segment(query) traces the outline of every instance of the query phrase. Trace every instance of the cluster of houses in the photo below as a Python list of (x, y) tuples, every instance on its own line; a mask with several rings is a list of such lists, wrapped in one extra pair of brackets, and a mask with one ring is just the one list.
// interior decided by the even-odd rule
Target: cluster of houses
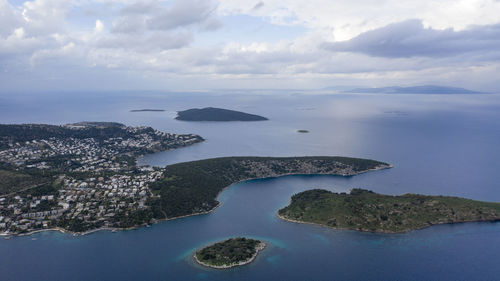
[[(187, 135), (182, 135), (166, 133), (146, 127), (126, 127), (127, 137), (108, 138), (103, 140), (98, 140), (94, 138), (57, 138), (53, 137), (46, 139), (35, 140), (23, 142), (9, 143), (10, 148), (0, 151), (0, 162), (5, 162), (21, 168), (51, 169), (53, 165), (65, 165), (70, 171), (81, 172), (98, 172), (104, 170), (118, 171), (130, 168), (130, 164), (126, 161), (121, 161), (116, 157), (121, 154), (136, 155), (138, 150), (142, 152), (150, 152), (164, 150), (189, 145), (202, 140), (199, 136), (191, 134)], [(48, 160), (56, 156), (64, 156), (65, 163), (56, 163)]]
[[(55, 195), (35, 196), (30, 195), (23, 197), (18, 195), (11, 198), (5, 197), (0, 198), (0, 207), (4, 212), (1, 213), (5, 216), (0, 216), (0, 230), (7, 233), (12, 232), (16, 232), (39, 228), (48, 227), (51, 220), (55, 219), (61, 215), (65, 210), (59, 206), (57, 206), (57, 199)], [(42, 205), (49, 207), (47, 208), (41, 207)], [(49, 206), (55, 206), (52, 208)]]
[[(59, 226), (62, 221), (78, 221), (90, 226), (113, 226), (115, 215), (127, 214), (146, 208), (146, 200), (152, 196), (147, 184), (162, 178), (163, 171), (146, 167), (137, 168), (133, 157), (150, 152), (167, 150), (189, 145), (203, 140), (200, 136), (192, 134), (179, 135), (166, 133), (147, 127), (123, 127), (119, 128), (127, 131), (119, 137), (110, 133), (110, 137), (88, 138), (73, 138), (51, 137), (23, 142), (16, 142), (3, 139), (4, 150), (0, 150), (0, 164), (4, 163), (12, 165), (19, 171), (35, 169), (55, 171), (59, 173), (58, 188), (42, 196), (36, 196), (27, 190), (13, 194), (0, 196), (0, 235), (14, 234)], [(93, 125), (84, 124), (64, 126), (72, 130), (79, 130)]]
[(112, 225), (112, 218), (119, 212), (131, 212), (146, 208), (146, 199), (152, 195), (148, 188), (148, 184), (162, 178), (162, 171), (144, 168), (141, 174), (117, 174), (107, 177), (98, 177), (83, 179), (77, 179), (66, 176), (62, 178), (62, 186), (55, 195), (34, 196), (28, 195), (24, 197), (17, 195), (11, 198), (0, 197), (0, 209), (4, 209), (9, 215), (0, 216), (0, 232), (6, 234), (30, 231), (57, 226), (59, 220), (64, 219), (73, 220), (77, 219), (91, 225)]

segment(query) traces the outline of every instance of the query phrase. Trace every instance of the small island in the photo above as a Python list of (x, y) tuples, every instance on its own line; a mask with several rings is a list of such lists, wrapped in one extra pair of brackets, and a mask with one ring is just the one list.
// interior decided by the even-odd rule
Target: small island
[(178, 116), (174, 119), (185, 121), (248, 121), (264, 121), (269, 119), (261, 116), (232, 110), (218, 108), (208, 107), (200, 109), (196, 108), (177, 112)]
[(309, 133), (309, 131), (307, 130), (301, 129), (296, 131), (299, 133)]
[(195, 260), (202, 265), (213, 268), (220, 269), (224, 269), (248, 264), (255, 260), (259, 252), (265, 248), (266, 244), (258, 240), (241, 237), (233, 238), (207, 246), (202, 249), (197, 251), (194, 255)]
[(166, 110), (160, 109), (137, 109), (133, 110), (130, 110), (130, 112), (163, 112)]
[(335, 193), (325, 190), (316, 189), (302, 192), (292, 196), (290, 205), (278, 211), (278, 216), (283, 219), (294, 222), (317, 224), (334, 228), (373, 232), (394, 233), (401, 233), (419, 229), (438, 224), (446, 224), (466, 222), (493, 221), (500, 221), (500, 203), (481, 202), (463, 198), (444, 196), (430, 196), (414, 194), (406, 194), (399, 196), (384, 195), (361, 189), (352, 189), (350, 194), (342, 193)]

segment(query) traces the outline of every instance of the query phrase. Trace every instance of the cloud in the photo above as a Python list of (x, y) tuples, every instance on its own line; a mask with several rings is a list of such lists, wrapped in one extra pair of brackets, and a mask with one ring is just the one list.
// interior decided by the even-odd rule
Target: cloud
[(254, 7), (251, 9), (254, 11), (261, 9), (265, 4), (265, 3), (261, 1), (257, 3), (256, 3)]
[[(221, 87), (228, 85), (287, 87), (299, 86), (314, 88), (345, 83), (365, 85), (371, 81), (379, 82), (400, 81), (404, 84), (434, 84), (453, 83), (457, 86), (479, 85), (473, 89), (489, 91), (488, 87), (495, 87), (500, 67), (500, 25), (497, 13), (500, 3), (490, 0), (444, 0), (440, 1), (386, 0), (335, 1), (334, 6), (330, 0), (290, 0), (285, 2), (274, 0), (227, 0), (31, 0), (21, 4), (0, 0), (0, 65), (1, 81), (26, 81), (35, 76), (39, 79), (54, 77), (70, 78), (71, 73), (90, 73), (97, 69), (103, 74), (108, 70), (118, 86), (121, 73), (127, 73), (127, 85), (132, 84), (131, 77), (136, 77), (138, 86), (144, 77), (155, 77), (160, 85), (165, 85), (164, 80), (187, 88), (193, 85)], [(245, 34), (247, 30), (254, 30), (250, 37)]]
[(154, 13), (157, 9), (161, 7), (161, 3), (158, 1), (140, 1), (128, 5), (121, 9), (121, 11), (120, 11), (122, 15), (137, 15)]
[(474, 26), (468, 29), (460, 31), (456, 31), (452, 29), (438, 30), (430, 28), (424, 28), (421, 20), (409, 20), (403, 22), (390, 24), (381, 28), (365, 32), (348, 41), (328, 43), (323, 44), (323, 48), (337, 52), (354, 52), (366, 54), (372, 56), (392, 58), (409, 57), (444, 57), (455, 56), (466, 53), (489, 52), (489, 51), (500, 52), (500, 24), (481, 26)]
[(0, 38), (10, 35), (14, 29), (20, 27), (23, 23), (23, 21), (19, 14), (10, 4), (7, 0), (0, 0)]
[(486, 25), (499, 23), (498, 12), (500, 8), (500, 1), (490, 0), (442, 0), (438, 1), (426, 0), (417, 1), (411, 0), (359, 0), (355, 1), (349, 0), (305, 0), (265, 0), (265, 5), (256, 11), (252, 9), (255, 5), (255, 1), (243, 0), (221, 0), (220, 5), (221, 14), (230, 14), (245, 13), (259, 17), (276, 24), (305, 26), (311, 29), (329, 31), (332, 41), (348, 40), (366, 31), (381, 27), (394, 22), (399, 22), (414, 18), (421, 19), (426, 27), (441, 29), (453, 28), (460, 31), (471, 25)]
[(93, 45), (98, 48), (119, 49), (126, 49), (135, 51), (148, 53), (156, 51), (161, 51), (180, 48), (187, 46), (192, 42), (192, 34), (186, 31), (172, 32), (164, 32), (160, 31), (146, 35), (136, 36), (132, 34), (118, 34), (101, 38)]
[(148, 27), (151, 29), (166, 30), (203, 23), (213, 16), (217, 8), (217, 3), (210, 0), (183, 0), (181, 1), (176, 1), (172, 8), (163, 10), (147, 21)]
[(32, 1), (25, 1), (22, 7), (22, 16), (25, 22), (25, 27), (28, 34), (36, 36), (47, 35), (58, 32), (63, 32), (66, 25), (66, 18), (74, 3), (74, 1), (62, 0), (36, 0)]
[(210, 0), (178, 0), (167, 6), (159, 1), (138, 2), (126, 6), (121, 9), (119, 17), (113, 21), (109, 34), (99, 39), (95, 46), (99, 48), (113, 48), (134, 50), (140, 52), (149, 52), (153, 51), (175, 49), (185, 47), (192, 43), (195, 32), (214, 31), (220, 28), (222, 24), (218, 19), (216, 13), (217, 3)]
[(204, 30), (215, 30), (222, 25), (216, 19), (217, 2), (210, 0), (176, 0), (171, 7), (165, 7), (162, 3), (157, 1), (147, 2), (140, 2), (129, 5), (125, 7), (121, 10), (121, 16), (113, 22), (112, 33), (135, 33), (158, 30), (167, 31), (182, 28), (188, 28), (198, 26), (203, 27)]

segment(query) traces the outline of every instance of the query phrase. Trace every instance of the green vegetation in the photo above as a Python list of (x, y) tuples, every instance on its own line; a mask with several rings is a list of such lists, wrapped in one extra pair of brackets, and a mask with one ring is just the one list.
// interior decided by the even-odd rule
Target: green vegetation
[(237, 111), (230, 110), (217, 108), (208, 107), (201, 109), (190, 109), (183, 111), (179, 111), (178, 115), (175, 119), (179, 120), (188, 121), (261, 121), (268, 120), (267, 118), (260, 116)]
[(221, 268), (226, 268), (245, 264), (250, 262), (254, 259), (258, 252), (264, 248), (265, 244), (258, 240), (250, 239), (242, 237), (232, 238), (206, 247), (196, 252), (195, 255), (196, 260), (202, 264), (210, 267)]
[(366, 231), (394, 233), (405, 232), (437, 224), (466, 222), (471, 221), (500, 221), (500, 203), (483, 202), (454, 197), (438, 196), (429, 196), (414, 194), (408, 194), (397, 196), (381, 195), (370, 191), (359, 189), (353, 189), (350, 194), (340, 193), (333, 193), (329, 191), (316, 189), (307, 191), (297, 194), (292, 197), (290, 205), (278, 211), (278, 215), (286, 219), (302, 222), (314, 223), (336, 228), (341, 228)]
[[(123, 138), (133, 137), (135, 135), (124, 129), (124, 125), (119, 123), (107, 122), (81, 122), (65, 126), (38, 124), (30, 124), (10, 125), (0, 124), (0, 149), (5, 148), (9, 148), (9, 143), (22, 142), (44, 139), (55, 138), (65, 139), (72, 138), (80, 139), (93, 138), (100, 140), (122, 137)], [(153, 131), (153, 129), (149, 127), (148, 131)], [(78, 128), (77, 130), (73, 128)]]
[(2, 195), (27, 189), (28, 188), (45, 183), (46, 183), (52, 179), (45, 177), (37, 175), (31, 175), (25, 172), (21, 172), (5, 170), (0, 170), (0, 195)]
[(0, 194), (9, 194), (0, 200), (0, 216), (10, 219), (1, 228), (10, 233), (24, 233), (57, 226), (69, 231), (80, 232), (102, 227), (117, 228), (131, 228), (151, 223), (156, 219), (168, 219), (209, 212), (218, 205), (217, 196), (224, 188), (234, 183), (245, 180), (296, 174), (324, 174), (349, 176), (375, 169), (390, 168), (389, 164), (372, 160), (341, 157), (292, 157), (282, 158), (260, 157), (232, 157), (209, 159), (172, 165), (162, 168), (136, 167), (135, 157), (144, 153), (181, 147), (204, 141), (197, 135), (181, 135), (164, 133), (148, 127), (126, 127), (119, 123), (97, 122), (83, 122), (62, 126), (29, 124), (25, 125), (0, 125), (0, 184)]
[(166, 167), (163, 174), (164, 178), (149, 185), (151, 190), (156, 195), (149, 199), (147, 204), (152, 207), (154, 219), (172, 218), (210, 211), (218, 205), (217, 196), (224, 188), (234, 183), (245, 180), (257, 178), (274, 177), (291, 174), (323, 174), (352, 175), (372, 169), (389, 168), (388, 164), (372, 160), (341, 157), (294, 157), (282, 158), (260, 157), (225, 157), (175, 164)]

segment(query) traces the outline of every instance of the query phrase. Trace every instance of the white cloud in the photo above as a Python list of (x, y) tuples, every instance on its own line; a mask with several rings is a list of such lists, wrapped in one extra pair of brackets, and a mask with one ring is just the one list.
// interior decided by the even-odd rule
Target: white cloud
[[(78, 74), (98, 68), (102, 71), (136, 73), (135, 77), (157, 77), (159, 82), (169, 77), (173, 80), (188, 81), (187, 85), (236, 85), (259, 87), (275, 83), (275, 87), (291, 87), (295, 85), (316, 88), (337, 83), (410, 83), (456, 83), (460, 86), (494, 87), (500, 67), (499, 22), (500, 1), (488, 0), (446, 0), (438, 1), (382, 0), (378, 1), (368, 0), (353, 1), (303, 0), (278, 1), (214, 0), (125, 1), (113, 0), (34, 0), (15, 7), (5, 0), (0, 0), (0, 67), (7, 73), (23, 73), (26, 69), (42, 78), (46, 69), (52, 69), (51, 75), (59, 71), (61, 76), (67, 75), (66, 67), (79, 68)], [(291, 28), (305, 27), (305, 31), (293, 38), (282, 39), (280, 32), (255, 27), (256, 33), (272, 34), (272, 42), (264, 39), (244, 43), (225, 35), (224, 28), (239, 30), (239, 18), (243, 25), (248, 15), (266, 22)], [(209, 35), (214, 37), (213, 44), (200, 43), (197, 38)], [(226, 27), (222, 25), (226, 16), (230, 16), (232, 26)]]
[(22, 7), (22, 13), (23, 17), (26, 22), (26, 29), (29, 34), (38, 36), (63, 31), (66, 25), (66, 18), (73, 4), (73, 1), (63, 0), (36, 0), (25, 2)]
[(23, 20), (19, 12), (14, 9), (7, 0), (0, 0), (0, 38), (6, 36), (10, 35), (14, 29), (19, 27), (23, 24)]
[(104, 25), (102, 21), (100, 20), (96, 20), (94, 32), (97, 33), (99, 33), (103, 31), (104, 29)]
[(264, 5), (258, 9), (253, 9), (256, 3), (255, 1), (239, 0), (221, 0), (220, 7), (221, 11), (226, 14), (245, 13), (263, 17), (275, 23), (305, 25), (312, 29), (325, 29), (330, 31), (332, 35), (332, 40), (340, 41), (350, 39), (366, 31), (384, 26), (390, 23), (415, 18), (421, 19), (426, 27), (432, 27), (438, 29), (454, 28), (461, 31), (471, 25), (479, 25), (499, 23), (500, 1), (490, 0), (442, 0), (438, 1), (390, 0), (360, 0), (356, 1), (348, 0), (310, 0), (306, 1), (300, 0), (290, 0), (286, 1), (276, 0), (266, 0)]

